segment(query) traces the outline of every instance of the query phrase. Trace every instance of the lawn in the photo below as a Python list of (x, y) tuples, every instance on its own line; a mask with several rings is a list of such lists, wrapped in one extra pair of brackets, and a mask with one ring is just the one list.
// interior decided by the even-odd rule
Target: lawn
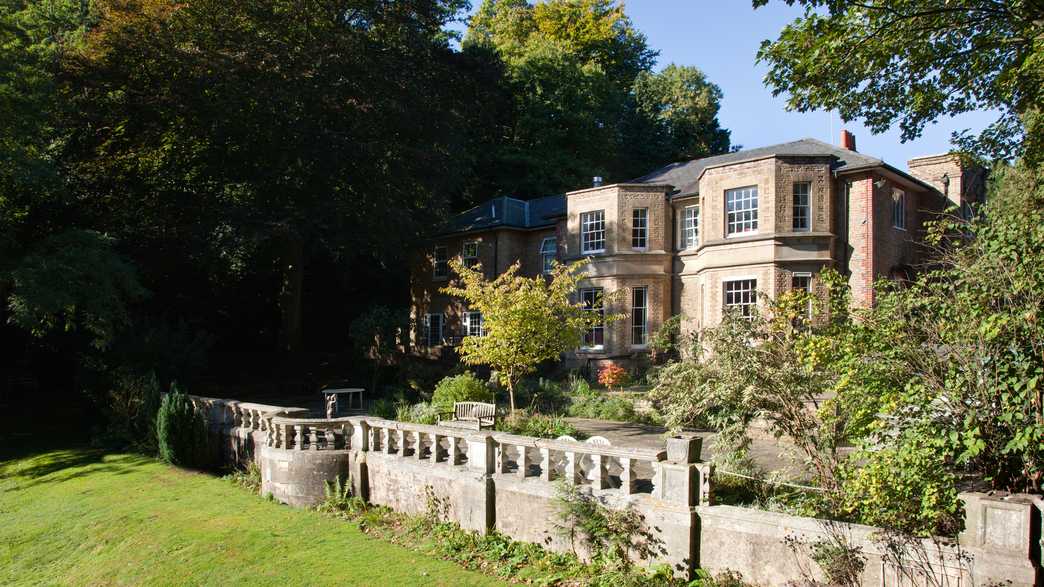
[(355, 525), (309, 511), (297, 510), (258, 498), (220, 478), (173, 468), (151, 458), (86, 450), (64, 450), (0, 462), (0, 585), (94, 585), (318, 585), (496, 585), (496, 580), (366, 536)]

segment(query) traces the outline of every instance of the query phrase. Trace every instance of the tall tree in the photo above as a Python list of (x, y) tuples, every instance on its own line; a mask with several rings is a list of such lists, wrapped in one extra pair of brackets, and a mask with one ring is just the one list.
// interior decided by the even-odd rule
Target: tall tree
[[(1035, 163), (1044, 158), (1044, 15), (1044, 5), (1038, 0), (953, 0), (941, 3), (936, 0), (783, 0), (788, 4), (805, 6), (805, 14), (784, 28), (776, 40), (763, 42), (757, 58), (770, 67), (765, 79), (775, 95), (788, 94), (788, 107), (798, 110), (837, 109), (844, 120), (862, 119), (873, 132), (881, 132), (898, 123), (903, 141), (918, 138), (926, 125), (946, 116), (982, 109), (997, 109), (1001, 117), (976, 137), (966, 131), (953, 135), (957, 144), (992, 157), (1011, 157), (1023, 153)], [(752, 0), (755, 7), (766, 5), (769, 0)]]
[(66, 93), (69, 135), (63, 156), (100, 224), (145, 246), (156, 241), (188, 243), (181, 250), (216, 276), (241, 271), (275, 276), (282, 316), (281, 347), (298, 351), (302, 340), (303, 280), (310, 254), (321, 251), (345, 262), (362, 257), (394, 259), (407, 241), (442, 209), (446, 194), (457, 186), (456, 164), (463, 144), (454, 131), (461, 112), (453, 92), (460, 73), (442, 27), (463, 7), (463, 0), (409, 0), (391, 3), (375, 0), (194, 0), (174, 4), (166, 0), (102, 0), (98, 25), (90, 33), (86, 49), (67, 61)]
[(112, 238), (84, 229), (77, 204), (68, 194), (54, 152), (61, 135), (54, 118), (60, 102), (56, 81), (59, 59), (82, 42), (83, 32), (93, 18), (87, 3), (76, 0), (0, 0), (0, 121), (0, 204), (0, 321), (9, 322), (39, 337), (51, 332), (82, 329), (96, 346), (105, 346), (128, 317), (127, 303), (143, 294), (133, 267), (114, 251)]
[[(715, 120), (707, 137), (689, 141), (689, 146), (707, 145), (709, 150), (688, 149), (685, 153), (700, 156), (724, 151), (728, 149), (727, 134), (723, 146), (715, 118), (721, 93), (691, 67), (689, 81), (701, 78), (702, 83), (676, 86), (677, 92), (656, 91), (650, 81), (662, 78), (651, 73), (658, 53), (649, 48), (644, 35), (636, 29), (617, 0), (553, 0), (532, 4), (525, 0), (485, 0), (470, 22), (464, 42), (465, 52), (480, 47), (497, 55), (504, 62), (504, 84), (513, 100), (510, 118), (503, 123), (503, 140), (496, 144), (488, 184), (500, 191), (526, 196), (541, 195), (584, 186), (595, 175), (622, 181), (646, 172), (679, 154), (668, 137), (687, 133), (682, 127), (697, 128), (701, 119)], [(637, 96), (639, 79), (644, 80), (641, 99)], [(673, 117), (662, 116), (667, 110), (678, 113)]]

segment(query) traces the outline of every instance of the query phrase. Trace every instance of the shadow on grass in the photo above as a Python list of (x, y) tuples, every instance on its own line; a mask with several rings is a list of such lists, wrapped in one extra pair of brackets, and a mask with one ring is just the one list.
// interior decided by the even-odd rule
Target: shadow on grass
[(128, 454), (109, 455), (104, 450), (85, 448), (50, 451), (34, 454), (27, 451), (21, 455), (5, 455), (6, 459), (0, 463), (0, 479), (11, 479), (17, 482), (15, 489), (23, 489), (46, 483), (59, 483), (100, 473), (120, 475), (131, 473), (136, 469), (151, 462), (148, 458), (140, 455)]

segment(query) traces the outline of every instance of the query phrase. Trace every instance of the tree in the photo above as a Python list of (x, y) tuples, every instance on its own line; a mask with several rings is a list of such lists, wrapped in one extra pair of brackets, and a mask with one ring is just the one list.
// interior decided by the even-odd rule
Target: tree
[[(694, 68), (670, 69), (666, 74), (651, 74), (657, 56), (624, 12), (622, 4), (614, 0), (556, 0), (532, 4), (525, 0), (485, 0), (470, 22), (464, 41), (464, 53), (481, 50), (495, 55), (504, 63), (501, 83), (512, 100), (510, 110), (502, 113), (500, 140), (489, 144), (491, 177), (479, 179), (494, 190), (523, 196), (544, 195), (587, 185), (593, 175), (622, 180), (636, 177), (679, 156), (702, 156), (728, 151), (728, 138), (715, 122), (721, 93)], [(640, 77), (642, 92), (637, 96)]]
[[(455, 258), (449, 262), (458, 277), (441, 291), (464, 300), (470, 310), (482, 312), (483, 336), (466, 336), (458, 349), (462, 360), (469, 365), (486, 364), (496, 371), (502, 384), (508, 389), (512, 414), (515, 410), (514, 387), (521, 377), (534, 371), (540, 362), (560, 360), (562, 353), (578, 348), (581, 344), (583, 333), (593, 326), (619, 319), (621, 315), (591, 312), (583, 303), (571, 300), (584, 276), (585, 260), (568, 265), (556, 264), (549, 277), (539, 276), (530, 278), (518, 274), (520, 267), (517, 262), (491, 281), (486, 279), (479, 268), (469, 268)], [(612, 297), (607, 296), (603, 304), (611, 303)]]
[(398, 350), (400, 340), (409, 330), (410, 322), (407, 311), (400, 309), (393, 309), (380, 305), (376, 305), (369, 308), (350, 325), (349, 334), (355, 347), (374, 363), (374, 368), (370, 391), (376, 395), (381, 367), (391, 362)]
[[(159, 0), (128, 1), (99, 1), (99, 23), (89, 31), (87, 47), (64, 61), (67, 135), (62, 156), (97, 226), (135, 243), (136, 250), (175, 250), (206, 270), (204, 277), (225, 288), (240, 274), (267, 276), (282, 315), (280, 347), (292, 351), (301, 348), (304, 278), (310, 260), (321, 254), (345, 265), (359, 258), (391, 262), (402, 256), (402, 246), (443, 211), (447, 194), (457, 187), (456, 163), (463, 148), (455, 130), (462, 113), (456, 106), (457, 67), (442, 27), (464, 4), (459, 0), (412, 0), (391, 3), (375, 0), (240, 1), (198, 0), (174, 4)], [(157, 254), (149, 265), (170, 266), (171, 255)], [(165, 272), (157, 267), (153, 272), (166, 286)]]
[(39, 338), (56, 331), (84, 330), (95, 347), (107, 347), (118, 329), (129, 321), (129, 303), (145, 294), (134, 267), (115, 250), (114, 238), (84, 228), (77, 204), (66, 190), (54, 147), (62, 136), (55, 119), (60, 102), (57, 79), (59, 62), (63, 55), (81, 45), (84, 28), (94, 19), (86, 4), (77, 0), (54, 0), (47, 2), (0, 0), (0, 118), (5, 122), (0, 127), (0, 318)]
[[(961, 0), (942, 3), (932, 0), (783, 0), (788, 4), (805, 6), (805, 14), (784, 28), (776, 40), (763, 42), (757, 59), (770, 67), (765, 79), (775, 95), (788, 94), (788, 106), (795, 110), (836, 109), (844, 120), (862, 119), (873, 132), (882, 132), (898, 122), (903, 141), (918, 138), (924, 127), (940, 118), (980, 109), (999, 109), (1000, 118), (977, 137), (955, 133), (958, 144), (989, 156), (1009, 158), (1024, 152), (1032, 163), (1044, 158), (1044, 51), (1040, 40), (1044, 34), (1044, 5), (1032, 0)], [(755, 8), (767, 4), (769, 0), (752, 0)]]

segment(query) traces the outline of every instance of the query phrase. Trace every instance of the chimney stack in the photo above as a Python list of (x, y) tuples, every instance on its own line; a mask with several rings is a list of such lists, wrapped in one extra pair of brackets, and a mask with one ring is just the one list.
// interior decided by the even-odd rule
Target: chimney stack
[(845, 149), (853, 151), (856, 151), (856, 140), (855, 135), (847, 130), (842, 129), (841, 133), (841, 137), (840, 146)]
[(603, 183), (603, 177), (601, 176), (594, 176), (592, 180), (593, 187), (601, 187)]

